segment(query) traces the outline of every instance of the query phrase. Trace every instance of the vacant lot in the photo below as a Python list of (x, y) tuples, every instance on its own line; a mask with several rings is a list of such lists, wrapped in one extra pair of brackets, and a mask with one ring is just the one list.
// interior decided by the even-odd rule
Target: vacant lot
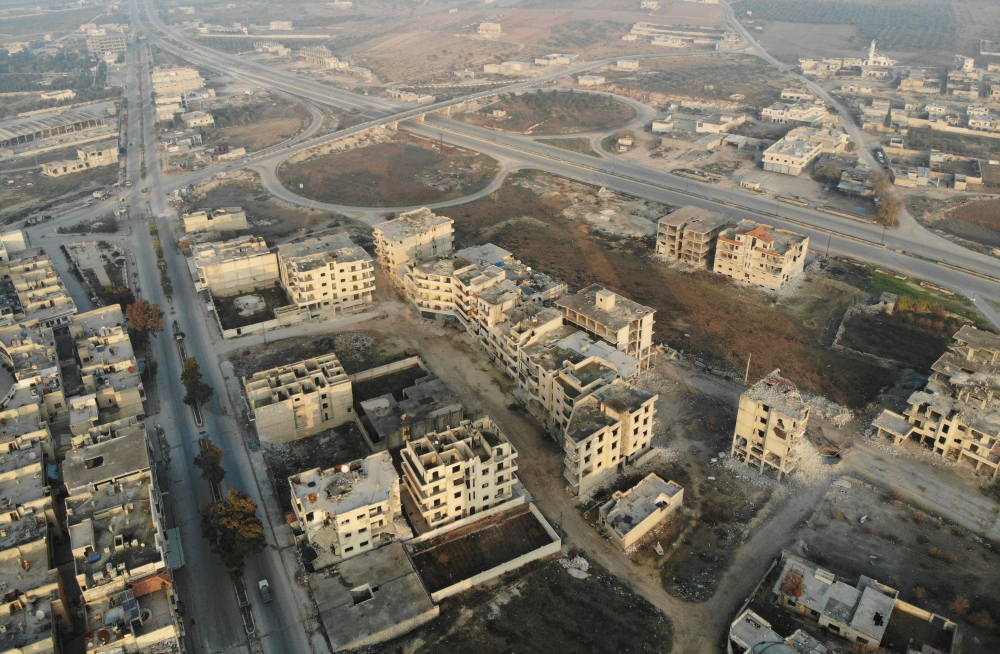
[[(221, 297), (214, 297), (215, 306), (218, 317), (223, 329), (235, 329), (275, 319), (275, 309), (290, 305), (291, 301), (284, 289), (280, 285), (276, 284), (270, 287), (256, 289), (252, 292), (241, 293), (235, 296)], [(255, 295), (263, 301), (263, 305), (257, 310), (250, 313), (244, 313), (236, 302), (238, 298), (246, 295)]]
[[(604, 95), (571, 91), (539, 91), (531, 93), (501, 95), (496, 102), (476, 112), (457, 114), (455, 118), (464, 122), (515, 133), (545, 134), (567, 134), (609, 130), (622, 126), (636, 116), (636, 111), (632, 107)], [(507, 115), (495, 118), (492, 114), (497, 110), (505, 111)]]
[(935, 149), (945, 153), (963, 156), (991, 159), (1000, 154), (1000, 139), (939, 131), (931, 128), (915, 128), (909, 130), (906, 141), (907, 148), (925, 150)]
[(669, 619), (647, 601), (634, 593), (622, 581), (600, 569), (592, 569), (594, 574), (582, 579), (571, 576), (559, 561), (531, 565), (508, 575), (501, 586), (460, 595), (445, 601), (439, 618), (409, 635), (365, 651), (392, 654), (403, 651), (415, 654), (428, 654), (440, 652), (476, 652), (480, 654), (522, 654), (538, 652), (558, 652), (562, 654), (590, 654), (620, 652), (657, 654), (671, 652), (672, 630)]
[(59, 177), (50, 177), (36, 173), (29, 173), (14, 179), (14, 184), (6, 184), (2, 176), (0, 181), (4, 182), (0, 189), (0, 209), (5, 210), (15, 208), (29, 203), (42, 202), (54, 199), (69, 193), (107, 186), (117, 180), (118, 165), (111, 165)]
[(249, 105), (212, 110), (216, 123), (216, 128), (207, 132), (206, 141), (214, 145), (228, 145), (233, 148), (244, 147), (248, 152), (263, 149), (292, 137), (310, 124), (311, 120), (309, 112), (299, 104), (280, 99), (273, 101), (253, 103)]
[(269, 242), (296, 234), (308, 234), (315, 230), (340, 226), (349, 233), (356, 244), (364, 246), (372, 242), (371, 229), (367, 224), (339, 215), (287, 203), (272, 196), (255, 182), (247, 178), (233, 180), (215, 185), (207, 191), (191, 199), (190, 207), (210, 207), (241, 206), (247, 213), (250, 226), (254, 235), (266, 238)]
[(518, 183), (519, 178), (545, 179), (536, 172), (512, 175), (495, 196), (440, 211), (455, 220), (455, 227), (460, 243), (493, 242), (513, 252), (522, 261), (567, 282), (573, 289), (598, 282), (657, 310), (654, 339), (705, 358), (716, 365), (743, 371), (749, 353), (753, 353), (751, 377), (763, 375), (778, 367), (802, 388), (853, 406), (867, 404), (891, 378), (891, 373), (867, 360), (830, 350), (823, 338), (832, 322), (835, 326), (843, 315), (832, 315), (831, 310), (849, 305), (854, 296), (849, 291), (823, 286), (820, 299), (807, 298), (788, 307), (776, 306), (767, 295), (706, 272), (687, 272), (668, 267), (654, 259), (651, 241), (592, 234), (586, 222), (567, 219), (561, 214), (567, 203), (556, 193), (540, 195)]
[(601, 156), (594, 151), (590, 140), (586, 138), (566, 138), (564, 139), (539, 139), (537, 142), (556, 147), (596, 157)]
[(638, 72), (615, 78), (613, 83), (638, 91), (688, 96), (718, 101), (728, 101), (732, 94), (743, 94), (746, 99), (739, 102), (758, 107), (771, 105), (780, 98), (781, 89), (791, 84), (791, 78), (776, 71), (773, 67), (757, 58), (737, 55), (724, 58), (706, 55), (671, 59), (654, 60)]
[(944, 219), (935, 222), (934, 227), (963, 238), (992, 247), (1000, 247), (1000, 199), (989, 199), (971, 202), (947, 212)]
[(404, 354), (387, 342), (377, 333), (362, 331), (347, 331), (320, 338), (312, 337), (302, 337), (287, 339), (278, 342), (235, 350), (228, 355), (237, 377), (249, 377), (260, 371), (331, 353), (335, 353), (348, 375), (401, 359)]
[(995, 548), (960, 528), (945, 522), (897, 499), (882, 489), (852, 480), (850, 489), (833, 488), (791, 542), (804, 541), (808, 548), (807, 558), (841, 576), (853, 579), (865, 574), (900, 591), (901, 599), (959, 622), (961, 644), (956, 653), (1000, 652), (1000, 588), (997, 584), (999, 558)]
[(849, 320), (839, 343), (855, 350), (894, 360), (920, 371), (929, 371), (930, 366), (946, 349), (951, 337), (960, 327), (960, 322), (941, 316), (904, 311), (897, 311), (891, 315), (881, 313), (856, 315)]
[(435, 203), (474, 193), (490, 183), (498, 171), (499, 164), (490, 157), (467, 150), (446, 146), (433, 146), (430, 142), (407, 135), (397, 135), (393, 141), (316, 157), (300, 163), (281, 165), (278, 174), (285, 185), (308, 198), (325, 202), (352, 206), (393, 207)]

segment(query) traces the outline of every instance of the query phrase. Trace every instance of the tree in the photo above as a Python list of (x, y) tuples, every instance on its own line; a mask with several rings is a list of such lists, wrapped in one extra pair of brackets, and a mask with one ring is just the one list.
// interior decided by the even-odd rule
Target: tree
[(233, 578), (241, 577), (246, 558), (262, 551), (266, 545), (262, 523), (257, 514), (257, 506), (249, 495), (231, 489), (221, 502), (214, 502), (206, 506), (202, 514), (202, 535), (210, 542), (212, 551), (220, 555), (223, 564)]
[(194, 465), (200, 469), (202, 478), (215, 486), (221, 483), (225, 477), (226, 471), (221, 465), (223, 450), (206, 439), (202, 443), (201, 451), (194, 459)]
[(818, 181), (832, 184), (836, 184), (840, 182), (842, 176), (843, 170), (840, 165), (833, 161), (817, 166), (814, 172), (814, 176)]
[(853, 141), (849, 141), (846, 146), (846, 151), (850, 153), (856, 151), (857, 146), (855, 142)]
[(183, 399), (184, 403), (190, 406), (199, 408), (210, 400), (214, 394), (214, 389), (208, 384), (203, 381), (199, 365), (195, 357), (188, 357), (185, 361), (181, 376), (182, 382), (185, 388), (186, 393)]
[(884, 197), (878, 206), (877, 213), (882, 223), (887, 226), (898, 226), (899, 223), (898, 218), (903, 208), (902, 202), (898, 198), (892, 197)]
[(132, 338), (142, 343), (148, 342), (149, 336), (164, 331), (164, 313), (158, 304), (151, 304), (145, 300), (140, 300), (127, 306), (125, 312)]

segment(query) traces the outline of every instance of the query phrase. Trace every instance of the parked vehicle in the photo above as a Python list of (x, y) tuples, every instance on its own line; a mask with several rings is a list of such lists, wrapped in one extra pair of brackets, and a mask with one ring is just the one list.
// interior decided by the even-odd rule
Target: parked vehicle
[(270, 592), (269, 584), (266, 578), (259, 581), (259, 588), (262, 600), (265, 603), (269, 603), (272, 598)]

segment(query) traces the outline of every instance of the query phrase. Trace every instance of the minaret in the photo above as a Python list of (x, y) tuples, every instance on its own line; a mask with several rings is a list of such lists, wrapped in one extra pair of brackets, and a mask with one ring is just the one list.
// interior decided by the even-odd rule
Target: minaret
[(874, 65), (875, 55), (875, 49), (876, 43), (874, 38), (871, 43), (868, 62), (867, 60), (866, 64), (870, 66)]

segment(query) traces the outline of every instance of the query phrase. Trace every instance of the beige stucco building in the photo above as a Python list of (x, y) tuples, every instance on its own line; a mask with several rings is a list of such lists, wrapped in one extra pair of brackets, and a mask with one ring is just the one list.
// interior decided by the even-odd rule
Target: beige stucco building
[(42, 165), (42, 174), (53, 177), (57, 177), (98, 167), (116, 164), (119, 160), (118, 140), (112, 140), (94, 144), (88, 144), (77, 149), (77, 160), (63, 160), (50, 162)]
[(654, 473), (650, 473), (644, 479), (627, 491), (616, 491), (610, 500), (599, 507), (599, 520), (605, 527), (611, 539), (623, 549), (627, 549), (636, 543), (665, 519), (679, 509), (683, 500), (683, 488), (674, 481), (666, 482)]
[(353, 243), (345, 231), (298, 242), (279, 245), (278, 254), (281, 281), (292, 300), (303, 313), (312, 317), (324, 314), (340, 314), (363, 310), (373, 303), (375, 284), (373, 259), (365, 250)]
[(330, 354), (257, 373), (248, 379), (244, 377), (245, 398), (259, 437), (274, 442), (285, 442), (317, 434), (327, 429), (338, 426), (353, 419), (353, 397), (351, 383), (335, 355)]
[(324, 470), (317, 468), (294, 475), (289, 480), (294, 514), (305, 537), (318, 556), (313, 565), (314, 569), (320, 569), (365, 552), (402, 537), (411, 535), (403, 519), (400, 495), (400, 478), (394, 467), (389, 452), (383, 451), (358, 460)]
[(196, 69), (185, 67), (173, 67), (164, 69), (157, 69), (152, 72), (152, 79), (153, 91), (158, 95), (166, 95), (170, 96), (182, 94), (187, 91), (195, 90), (204, 87), (204, 81)]
[(780, 370), (775, 370), (741, 395), (731, 453), (735, 459), (763, 473), (776, 475), (779, 479), (795, 469), (799, 457), (798, 448), (804, 438), (810, 411), (793, 383), (780, 375)]
[(246, 236), (227, 241), (196, 244), (192, 249), (191, 265), (194, 269), (196, 279), (201, 288), (207, 288), (214, 296), (227, 296), (273, 285), (280, 279), (278, 255), (270, 251), (263, 237)]
[(623, 469), (650, 450), (657, 395), (648, 393), (621, 380), (617, 380), (591, 394), (574, 406), (564, 439), (564, 475), (576, 497), (585, 495), (597, 485)]
[(909, 438), (937, 454), (992, 478), (1000, 477), (1000, 398), (997, 393), (1000, 376), (1000, 336), (965, 325), (954, 336), (954, 341), (947, 351), (932, 365), (932, 372), (924, 389), (910, 394), (908, 405), (902, 416), (886, 409), (873, 423), (879, 435), (899, 445)]
[(613, 345), (618, 349), (636, 358), (641, 369), (649, 368), (652, 349), (653, 309), (619, 295), (595, 283), (579, 291), (575, 294), (564, 296), (556, 301), (556, 305), (561, 309), (565, 320)]
[(51, 261), (41, 248), (32, 248), (13, 253), (8, 261), (0, 265), (0, 272), (13, 286), (20, 305), (20, 310), (0, 314), (0, 324), (11, 324), (15, 321), (28, 323), (35, 321), (45, 327), (56, 327), (66, 323), (72, 315), (76, 313), (77, 308)]
[(400, 214), (396, 219), (377, 224), (374, 228), (374, 235), (376, 254), (379, 263), (395, 284), (402, 286), (406, 272), (404, 267), (409, 264), (417, 263), (438, 257), (445, 257), (452, 253), (453, 245), (453, 220), (443, 216), (438, 216), (428, 209), (424, 208)]
[(502, 504), (513, 499), (513, 486), (517, 479), (517, 453), (499, 428), (489, 417), (474, 421), (467, 420), (457, 427), (443, 431), (427, 434), (422, 438), (405, 442), (401, 453), (404, 488), (423, 518), (422, 528), (433, 529)]
[(190, 233), (204, 231), (234, 231), (248, 228), (246, 213), (239, 207), (223, 207), (216, 209), (200, 209), (182, 216), (185, 232)]
[(212, 114), (202, 111), (193, 111), (181, 115), (180, 118), (185, 127), (190, 128), (210, 126), (214, 126), (214, 118)]
[(698, 268), (707, 268), (713, 264), (717, 238), (719, 234), (727, 224), (727, 220), (723, 217), (707, 210), (692, 206), (685, 206), (658, 220), (656, 246), (656, 253), (672, 261), (677, 261)]
[(803, 272), (810, 238), (796, 233), (745, 220), (729, 226), (719, 234), (715, 253), (714, 272), (772, 290), (777, 289)]

